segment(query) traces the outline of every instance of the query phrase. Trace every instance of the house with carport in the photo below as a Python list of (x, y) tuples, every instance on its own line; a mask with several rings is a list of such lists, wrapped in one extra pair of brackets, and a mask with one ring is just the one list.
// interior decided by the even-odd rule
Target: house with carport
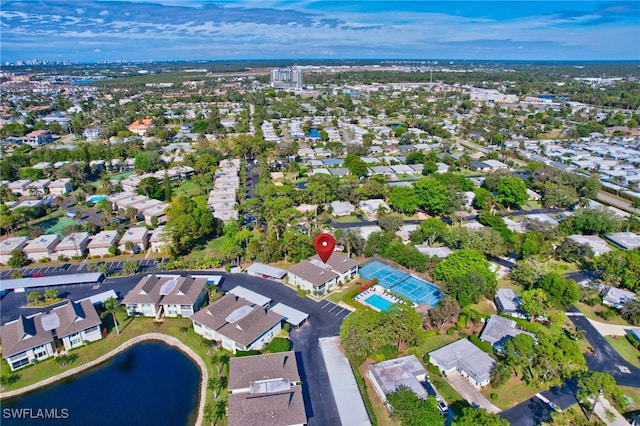
[(491, 378), (491, 374), (496, 365), (496, 361), (468, 340), (463, 338), (429, 353), (430, 362), (436, 366), (445, 373), (456, 372), (469, 380), (475, 387), (480, 388), (489, 384)]
[(220, 342), (221, 346), (233, 353), (237, 351), (259, 350), (264, 348), (270, 341), (280, 333), (283, 316), (261, 306), (256, 305), (241, 297), (229, 293), (189, 317), (192, 321), (195, 333), (206, 339)]

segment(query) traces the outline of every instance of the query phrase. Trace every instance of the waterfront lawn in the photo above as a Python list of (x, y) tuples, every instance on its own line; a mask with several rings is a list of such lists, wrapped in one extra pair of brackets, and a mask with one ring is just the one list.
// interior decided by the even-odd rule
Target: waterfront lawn
[(640, 351), (635, 347), (627, 340), (626, 336), (616, 336), (615, 340), (612, 336), (605, 336), (605, 338), (608, 342), (620, 356), (633, 365), (640, 368)]
[[(33, 365), (17, 370), (14, 374), (18, 375), (18, 380), (6, 387), (4, 391), (15, 390), (38, 382), (70, 369), (83, 365), (111, 351), (132, 338), (147, 333), (160, 333), (175, 337), (190, 348), (201, 357), (207, 367), (209, 377), (218, 376), (216, 368), (210, 361), (211, 356), (207, 354), (207, 348), (202, 344), (203, 339), (193, 331), (191, 320), (186, 318), (178, 319), (166, 319), (161, 323), (155, 323), (152, 318), (127, 318), (126, 312), (117, 311), (118, 324), (121, 334), (116, 335), (111, 313), (102, 313), (103, 323), (107, 331), (105, 338), (82, 347), (70, 351), (70, 355), (77, 355), (76, 359), (65, 367), (61, 368), (54, 359), (48, 359)], [(12, 374), (7, 363), (3, 361), (0, 365), (0, 376), (11, 378)], [(207, 403), (215, 405), (212, 391), (208, 389), (205, 397)], [(223, 389), (218, 398), (226, 399), (227, 389)]]

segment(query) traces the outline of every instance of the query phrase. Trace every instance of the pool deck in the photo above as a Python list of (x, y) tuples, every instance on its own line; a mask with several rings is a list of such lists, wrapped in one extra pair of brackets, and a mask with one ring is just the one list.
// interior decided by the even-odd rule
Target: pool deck
[(388, 293), (383, 287), (378, 285), (375, 285), (355, 296), (354, 300), (361, 304), (379, 312), (382, 310), (366, 302), (366, 300), (369, 296), (376, 295), (385, 299), (393, 304), (402, 303), (404, 302), (397, 297), (392, 294)]

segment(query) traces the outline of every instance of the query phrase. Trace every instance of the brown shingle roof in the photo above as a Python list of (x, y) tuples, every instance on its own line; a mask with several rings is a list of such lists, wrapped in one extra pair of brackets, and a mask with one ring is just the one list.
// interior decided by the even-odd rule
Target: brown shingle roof
[(0, 339), (2, 343), (2, 354), (3, 360), (7, 358), (38, 346), (48, 343), (53, 342), (53, 337), (51, 331), (44, 330), (41, 320), (43, 314), (37, 314), (29, 319), (21, 315), (17, 320), (0, 327)]
[[(359, 262), (353, 259), (352, 259), (341, 253), (333, 252), (326, 264), (330, 267), (332, 271), (342, 274), (359, 265)], [(311, 261), (317, 261), (322, 262), (322, 260), (316, 255), (310, 258)]]
[(89, 299), (78, 302), (69, 301), (66, 305), (53, 309), (52, 312), (58, 315), (61, 324), (56, 329), (57, 336), (61, 338), (69, 335), (101, 324), (101, 321), (96, 310)]
[(228, 396), (228, 426), (279, 426), (305, 424), (307, 423), (307, 418), (302, 395), (302, 386), (292, 386), (290, 390), (277, 393), (265, 394), (252, 394), (248, 393), (232, 394)]
[(334, 279), (338, 278), (339, 275), (329, 269), (322, 268), (307, 260), (302, 260), (301, 262), (288, 269), (288, 273), (295, 275), (313, 284), (314, 287), (318, 287)]
[(254, 381), (260, 380), (280, 378), (285, 378), (294, 383), (300, 381), (295, 352), (290, 351), (278, 353), (268, 354), (237, 358), (231, 358), (229, 365), (229, 389), (231, 390), (248, 388), (250, 383)]
[[(214, 330), (223, 335), (246, 347), (284, 318), (284, 317), (276, 313), (257, 306), (253, 307), (251, 303), (247, 300), (229, 293), (208, 306), (193, 314), (190, 318), (212, 330)], [(229, 322), (229, 316), (243, 307), (249, 311), (237, 321)]]

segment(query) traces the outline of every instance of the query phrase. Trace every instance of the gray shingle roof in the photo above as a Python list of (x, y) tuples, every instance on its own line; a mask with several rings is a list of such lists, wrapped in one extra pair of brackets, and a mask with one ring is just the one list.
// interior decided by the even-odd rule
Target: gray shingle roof
[(238, 389), (248, 388), (250, 383), (255, 381), (268, 379), (285, 378), (294, 383), (299, 382), (300, 380), (295, 353), (294, 351), (284, 352), (237, 358), (231, 358), (229, 365), (229, 388), (231, 391)]
[(51, 331), (44, 331), (41, 320), (42, 314), (38, 314), (30, 318), (20, 315), (17, 320), (0, 327), (0, 339), (2, 343), (2, 356), (4, 360), (9, 357), (44, 344), (53, 342), (53, 337)]

